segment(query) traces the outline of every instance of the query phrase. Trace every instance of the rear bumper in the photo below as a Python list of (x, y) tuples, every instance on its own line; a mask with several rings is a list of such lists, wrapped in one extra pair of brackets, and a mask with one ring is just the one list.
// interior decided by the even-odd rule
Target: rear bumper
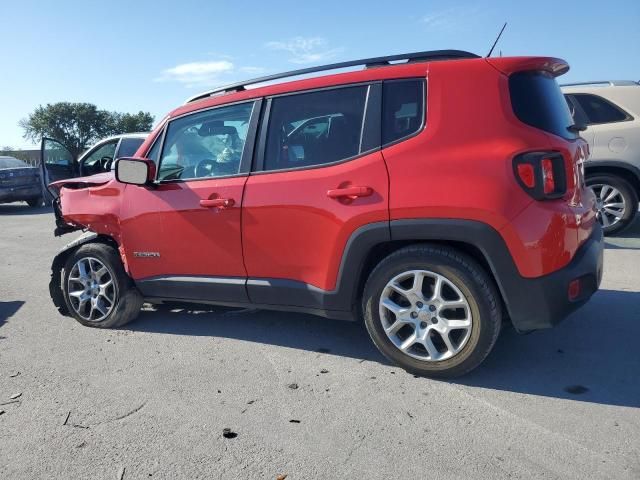
[[(600, 225), (596, 223), (591, 235), (578, 250), (569, 264), (563, 268), (550, 274), (540, 277), (531, 279), (518, 276), (514, 278), (502, 278), (503, 285), (508, 292), (505, 299), (512, 321), (518, 331), (528, 331), (552, 327), (557, 324), (585, 303), (598, 289), (602, 279), (604, 241)], [(580, 279), (580, 291), (574, 299), (569, 299), (569, 284), (576, 279)]]

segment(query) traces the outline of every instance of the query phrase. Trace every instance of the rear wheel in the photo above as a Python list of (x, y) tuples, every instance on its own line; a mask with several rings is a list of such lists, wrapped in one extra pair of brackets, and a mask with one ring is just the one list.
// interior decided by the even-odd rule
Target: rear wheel
[(621, 232), (626, 228), (634, 221), (638, 208), (638, 195), (630, 184), (622, 178), (615, 175), (605, 174), (598, 174), (591, 176), (587, 176), (586, 181), (587, 185), (592, 189), (596, 197), (597, 207), (597, 219), (602, 224), (604, 235), (609, 235)]
[(473, 259), (450, 248), (434, 246), (413, 246), (401, 249), (383, 260), (372, 272), (365, 287), (363, 308), (366, 327), (373, 341), (383, 354), (393, 362), (413, 373), (432, 377), (449, 378), (465, 374), (478, 366), (493, 348), (501, 327), (501, 314), (499, 298), (492, 281), (485, 272)]
[(38, 208), (42, 206), (43, 206), (43, 198), (41, 197), (36, 197), (38, 198), (34, 198), (26, 200), (26, 203), (32, 208)]
[(142, 305), (142, 298), (129, 276), (125, 272), (118, 253), (113, 247), (99, 243), (84, 244), (73, 252), (66, 261), (62, 283), (63, 294), (68, 310), (76, 320), (84, 325), (99, 328), (111, 328), (121, 326), (134, 319), (138, 314)]

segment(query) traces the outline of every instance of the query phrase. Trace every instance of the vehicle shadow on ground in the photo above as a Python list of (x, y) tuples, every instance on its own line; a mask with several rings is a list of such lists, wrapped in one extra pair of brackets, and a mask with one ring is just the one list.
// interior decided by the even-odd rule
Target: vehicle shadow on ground
[[(601, 290), (583, 307), (555, 328), (521, 336), (509, 327), (503, 331), (493, 351), (484, 363), (472, 373), (451, 383), (469, 386), (612, 405), (640, 407), (640, 354), (637, 341), (640, 335), (640, 292)], [(249, 310), (230, 312), (213, 308), (207, 311), (143, 311), (138, 320), (128, 326), (131, 330), (181, 335), (214, 336), (337, 355), (389, 365), (388, 361), (373, 346), (362, 323), (329, 320), (314, 316), (290, 313)]]
[(371, 343), (362, 323), (328, 319), (306, 314), (249, 309), (235, 310), (215, 307), (199, 306), (185, 306), (174, 310), (142, 311), (138, 319), (125, 327), (135, 331), (142, 331), (168, 334), (222, 337), (311, 351), (320, 351), (346, 357), (388, 363)]
[(588, 303), (555, 328), (536, 332), (526, 335), (519, 335), (512, 329), (505, 330), (487, 360), (476, 370), (456, 383), (471, 386), (536, 395), (631, 407), (640, 407), (640, 352), (637, 345), (640, 334), (640, 292), (599, 290)]
[(2, 327), (7, 320), (11, 317), (24, 305), (25, 301), (0, 301), (0, 327)]
[(30, 207), (25, 203), (13, 203), (11, 204), (0, 204), (0, 216), (7, 215), (35, 215), (40, 214), (49, 213), (53, 212), (52, 208), (48, 206), (34, 208)]

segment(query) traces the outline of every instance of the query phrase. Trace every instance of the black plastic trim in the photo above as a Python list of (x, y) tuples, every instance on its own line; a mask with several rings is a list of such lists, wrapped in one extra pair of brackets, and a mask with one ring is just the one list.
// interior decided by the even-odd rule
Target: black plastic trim
[(185, 300), (208, 301), (241, 302), (249, 303), (245, 287), (246, 279), (241, 277), (224, 277), (190, 276), (174, 275), (176, 276), (157, 276), (135, 281), (137, 287), (144, 297), (177, 298)]
[(634, 176), (640, 184), (640, 169), (634, 165), (627, 162), (620, 161), (614, 160), (587, 160), (584, 164), (585, 171), (585, 175), (588, 174), (590, 169), (597, 168), (605, 168), (609, 167), (612, 168), (623, 169), (634, 175)]
[[(479, 250), (488, 264), (495, 279), (514, 327), (521, 332), (551, 327), (585, 302), (598, 288), (602, 273), (603, 236), (600, 226), (596, 224), (591, 238), (583, 244), (569, 265), (551, 274), (536, 278), (524, 278), (519, 272), (505, 242), (499, 232), (488, 225), (477, 221), (453, 219), (435, 219), (427, 220), (418, 219), (391, 221), (391, 235), (393, 240), (420, 241), (453, 241), (471, 245)], [(567, 297), (568, 282), (579, 277), (589, 277), (588, 288), (578, 300), (571, 303)]]
[(284, 279), (260, 278), (183, 276), (160, 276), (136, 280), (136, 285), (145, 297), (157, 301), (189, 301), (197, 303), (210, 303), (228, 305), (250, 305), (279, 310), (288, 310), (312, 313), (331, 318), (353, 319), (359, 283), (366, 257), (374, 246), (390, 241), (389, 223), (385, 221), (366, 225), (356, 230), (351, 236), (345, 246), (338, 274), (336, 288), (329, 292), (299, 281)]

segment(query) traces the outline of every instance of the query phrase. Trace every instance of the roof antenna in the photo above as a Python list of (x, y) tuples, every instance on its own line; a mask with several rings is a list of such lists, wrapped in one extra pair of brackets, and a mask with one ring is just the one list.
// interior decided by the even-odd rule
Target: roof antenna
[(497, 37), (492, 46), (490, 50), (486, 56), (486, 58), (489, 58), (490, 57), (492, 53), (503, 33), (507, 25), (507, 22), (505, 22)]

